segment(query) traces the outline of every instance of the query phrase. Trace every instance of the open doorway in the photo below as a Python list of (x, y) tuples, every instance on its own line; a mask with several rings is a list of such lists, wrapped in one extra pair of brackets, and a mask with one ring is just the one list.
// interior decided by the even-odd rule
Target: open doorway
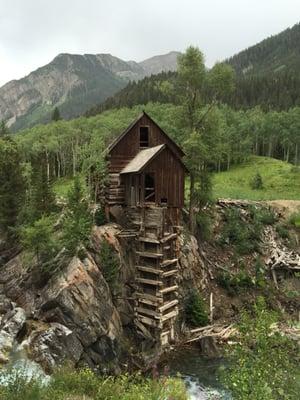
[(153, 173), (146, 173), (144, 176), (144, 195), (144, 201), (147, 202), (154, 202), (154, 204), (156, 200), (155, 189), (155, 174)]

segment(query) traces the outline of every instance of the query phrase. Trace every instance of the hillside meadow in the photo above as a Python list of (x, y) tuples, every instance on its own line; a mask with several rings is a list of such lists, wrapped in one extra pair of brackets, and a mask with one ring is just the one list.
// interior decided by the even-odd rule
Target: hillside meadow
[[(300, 200), (300, 168), (296, 167), (289, 163), (275, 159), (266, 157), (252, 156), (246, 161), (239, 165), (232, 166), (230, 170), (214, 174), (213, 181), (213, 193), (215, 198), (249, 199), (250, 200), (275, 200), (279, 199), (290, 200)], [(261, 174), (263, 185), (262, 189), (251, 189), (251, 181), (257, 173)]]

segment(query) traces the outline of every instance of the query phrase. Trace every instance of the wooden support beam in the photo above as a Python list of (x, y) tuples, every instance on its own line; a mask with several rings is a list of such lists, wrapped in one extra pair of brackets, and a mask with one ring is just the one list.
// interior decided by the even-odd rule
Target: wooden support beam
[(148, 252), (142, 252), (138, 251), (136, 252), (140, 257), (157, 258), (162, 258), (163, 256), (164, 255), (160, 253)]
[(178, 262), (178, 259), (177, 258), (165, 260), (163, 262), (162, 261), (160, 265), (162, 266), (160, 267), (166, 267), (170, 265), (174, 264)]
[(159, 290), (160, 295), (161, 294), (165, 294), (170, 292), (175, 291), (178, 289), (178, 285), (173, 285), (173, 286), (162, 289)]
[(138, 299), (139, 301), (143, 301), (148, 300), (154, 302), (158, 303), (156, 304), (161, 304), (163, 303), (163, 299), (160, 297), (159, 297), (146, 293), (135, 292), (134, 295), (134, 297)]
[(162, 273), (162, 277), (168, 277), (174, 275), (178, 272), (178, 269), (172, 269), (174, 270), (167, 271)]
[(173, 311), (172, 311), (169, 313), (165, 315), (161, 318), (161, 322), (164, 322), (170, 319), (171, 318), (173, 318), (177, 316), (178, 315), (178, 311), (177, 309)]
[(159, 327), (160, 325), (159, 321), (154, 320), (148, 317), (143, 316), (139, 314), (138, 313), (137, 318), (138, 320), (143, 323), (149, 326), (154, 327)]
[(158, 275), (161, 275), (162, 273), (162, 271), (154, 268), (143, 266), (136, 266), (136, 270), (137, 269), (140, 271), (146, 272)]
[(155, 286), (163, 286), (163, 282), (162, 281), (158, 281), (149, 279), (141, 278), (136, 278), (136, 282), (141, 283), (142, 283)]
[(173, 234), (168, 234), (168, 235), (163, 237), (160, 241), (162, 243), (164, 243), (170, 240), (173, 240), (177, 238), (177, 233), (171, 233)]
[(161, 312), (163, 312), (168, 309), (178, 304), (178, 300), (176, 299), (177, 300), (173, 300), (159, 307), (158, 310)]
[(158, 313), (154, 310), (147, 309), (143, 307), (136, 307), (136, 311), (139, 315), (141, 314), (145, 314), (151, 317), (154, 317), (155, 319), (159, 319), (161, 318), (161, 314)]
[(160, 244), (160, 241), (154, 238), (146, 237), (139, 237), (138, 241), (139, 240), (141, 242), (151, 243), (156, 244)]

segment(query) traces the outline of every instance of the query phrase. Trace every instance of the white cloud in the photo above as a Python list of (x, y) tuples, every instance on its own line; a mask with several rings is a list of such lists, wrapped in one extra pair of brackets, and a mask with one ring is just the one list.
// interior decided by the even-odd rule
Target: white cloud
[(38, 67), (48, 62), (61, 52), (80, 53), (97, 53), (108, 52), (124, 59), (140, 60), (172, 50), (183, 50), (190, 44), (199, 46), (206, 56), (209, 65), (261, 40), (267, 36), (274, 34), (297, 22), (297, 16), (299, 8), (299, 0), (184, 0), (70, 0), (0, 0), (0, 85), (11, 79), (22, 77)]

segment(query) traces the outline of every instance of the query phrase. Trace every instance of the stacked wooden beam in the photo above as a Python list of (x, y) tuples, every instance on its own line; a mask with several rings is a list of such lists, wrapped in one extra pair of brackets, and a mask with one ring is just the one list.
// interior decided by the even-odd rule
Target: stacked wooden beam
[(141, 227), (137, 242), (136, 258), (137, 262), (136, 267), (136, 292), (134, 293), (135, 303), (135, 316), (136, 326), (139, 332), (144, 336), (160, 342), (163, 346), (167, 345), (174, 339), (174, 323), (178, 313), (177, 285), (176, 281), (178, 270), (177, 266), (178, 262), (176, 255), (176, 246), (177, 234), (172, 232), (172, 226), (166, 227), (164, 215), (164, 209), (160, 207), (153, 207), (142, 210)]

